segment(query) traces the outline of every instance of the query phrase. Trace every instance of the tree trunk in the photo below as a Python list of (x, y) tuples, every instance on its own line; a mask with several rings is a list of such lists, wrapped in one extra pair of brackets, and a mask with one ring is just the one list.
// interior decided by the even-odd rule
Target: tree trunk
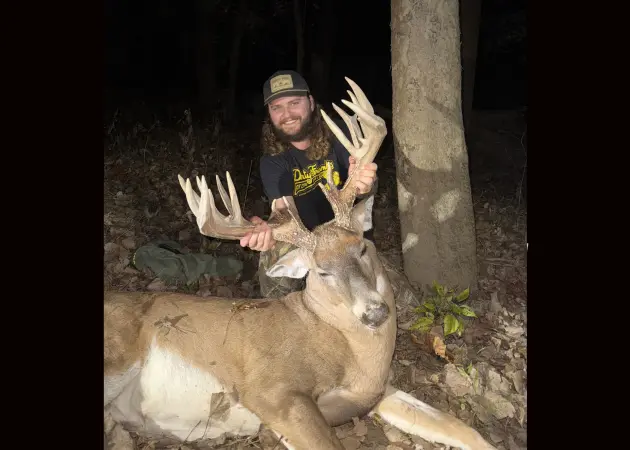
[(293, 13), (296, 33), (297, 55), (296, 68), (297, 72), (302, 74), (303, 70), (304, 52), (304, 38), (303, 23), (300, 5), (300, 0), (293, 0)]
[(248, 12), (248, 0), (239, 0), (239, 8), (235, 15), (233, 24), (231, 39), (231, 45), (228, 76), (229, 76), (227, 93), (226, 108), (226, 122), (233, 123), (237, 115), (236, 106), (236, 89), (238, 78), (238, 73), (241, 50), (241, 45), (242, 39), (245, 29), (245, 19)]
[(214, 42), (215, 22), (216, 13), (214, 10), (215, 3), (208, 0), (196, 0), (195, 5), (197, 23), (196, 24), (197, 49), (196, 60), (197, 92), (199, 104), (204, 111), (209, 111), (216, 105), (217, 101), (217, 52)]
[(330, 77), (330, 71), (333, 55), (334, 44), (336, 39), (338, 22), (337, 17), (339, 13), (335, 9), (335, 3), (331, 0), (323, 0), (321, 12), (317, 16), (316, 26), (312, 37), (313, 49), (311, 53), (310, 76), (309, 82), (312, 86), (317, 101), (328, 106), (330, 99), (329, 87)]
[(473, 106), (475, 82), (476, 62), (478, 46), (479, 27), (481, 10), (481, 0), (466, 0), (461, 2), (461, 10), (460, 15), (462, 34), (462, 50), (463, 76), (463, 88), (462, 92), (463, 100), (463, 117), (466, 130), (470, 122)]
[(409, 279), (424, 288), (434, 281), (456, 288), (476, 290), (476, 246), (467, 152), (464, 136), (461, 105), (460, 35), (459, 31), (458, 0), (426, 0), (418, 3), (408, 0), (392, 0), (391, 19), (392, 34), (393, 134), (396, 155), (398, 199), (400, 214), (404, 268)]

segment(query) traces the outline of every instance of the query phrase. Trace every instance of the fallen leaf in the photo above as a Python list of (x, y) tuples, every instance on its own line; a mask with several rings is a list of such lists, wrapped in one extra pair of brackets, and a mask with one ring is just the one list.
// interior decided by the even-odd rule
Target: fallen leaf
[(432, 347), (435, 354), (445, 359), (447, 359), (446, 352), (446, 346), (441, 337), (437, 335), (433, 335), (432, 343)]
[(444, 382), (451, 394), (457, 397), (460, 397), (473, 394), (473, 384), (470, 378), (462, 374), (455, 365), (450, 363), (445, 366), (445, 375)]
[(490, 311), (494, 313), (499, 313), (497, 312), (501, 311), (502, 307), (498, 299), (498, 292), (492, 292), (491, 294)]
[(516, 413), (515, 407), (505, 398), (499, 394), (488, 390), (479, 401), (481, 405), (485, 407), (494, 417), (500, 420), (509, 417), (514, 417)]
[(155, 278), (147, 287), (148, 290), (153, 291), (163, 291), (167, 290), (167, 286), (166, 285), (161, 279), (157, 278)]
[(337, 427), (335, 427), (335, 432), (338, 438), (341, 440), (353, 434), (354, 426), (354, 424), (352, 424), (348, 423)]
[(216, 290), (216, 296), (220, 297), (231, 298), (233, 297), (233, 293), (231, 289), (229, 287), (225, 286), (218, 286)]
[(368, 429), (366, 424), (365, 421), (359, 419), (355, 417), (354, 419), (353, 417), (354, 426), (353, 433), (357, 436), (364, 436), (368, 433)]
[(489, 368), (485, 374), (486, 380), (486, 385), (487, 389), (505, 394), (509, 393), (511, 390), (511, 386), (508, 380), (504, 378), (495, 370), (493, 368)]
[(521, 450), (519, 446), (516, 443), (514, 439), (511, 435), (508, 435), (508, 442), (509, 450)]
[(115, 424), (113, 428), (107, 434), (107, 444), (106, 448), (113, 449), (133, 449), (135, 446), (132, 438), (129, 432), (124, 429), (120, 424)]
[(513, 370), (515, 371), (506, 372), (506, 377), (512, 380), (515, 390), (520, 394), (524, 393), (524, 370)]
[(361, 444), (361, 440), (353, 436), (349, 436), (342, 439), (341, 440), (342, 445), (344, 446), (345, 450), (356, 450), (360, 448)]
[(383, 427), (383, 431), (386, 437), (390, 443), (401, 443), (408, 440), (407, 436), (399, 429), (389, 425)]
[(507, 335), (513, 338), (517, 338), (523, 335), (524, 331), (523, 327), (519, 326), (512, 326), (508, 325), (504, 327), (504, 328)]
[(124, 247), (129, 250), (136, 248), (136, 245), (135, 241), (132, 237), (128, 237), (124, 239), (123, 239), (121, 243), (123, 247)]

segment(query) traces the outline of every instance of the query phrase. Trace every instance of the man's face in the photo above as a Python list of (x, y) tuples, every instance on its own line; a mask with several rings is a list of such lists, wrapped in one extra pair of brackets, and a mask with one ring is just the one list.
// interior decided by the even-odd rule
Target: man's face
[(312, 116), (314, 109), (314, 102), (311, 96), (291, 96), (289, 97), (282, 97), (274, 100), (268, 104), (269, 115), (277, 135), (284, 141), (299, 141), (307, 137), (310, 131), (310, 127)]

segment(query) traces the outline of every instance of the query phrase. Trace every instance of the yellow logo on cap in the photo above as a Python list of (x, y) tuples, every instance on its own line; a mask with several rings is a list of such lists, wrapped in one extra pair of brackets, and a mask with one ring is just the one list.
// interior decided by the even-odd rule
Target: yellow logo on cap
[(287, 74), (283, 74), (272, 78), (270, 81), (271, 92), (274, 93), (279, 92), (277, 91), (293, 88), (293, 83), (291, 75)]

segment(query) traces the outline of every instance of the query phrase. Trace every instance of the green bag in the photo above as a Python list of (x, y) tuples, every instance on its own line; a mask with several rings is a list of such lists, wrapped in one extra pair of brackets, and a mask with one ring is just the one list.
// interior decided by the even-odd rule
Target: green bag
[(181, 245), (177, 242), (168, 240), (166, 241), (156, 241), (143, 246), (137, 249), (132, 258), (132, 264), (138, 270), (143, 271), (148, 268), (157, 277), (169, 283), (177, 281), (189, 284), (196, 282), (204, 273), (213, 276), (235, 276), (243, 271), (243, 262), (231, 256), (215, 256), (198, 253), (181, 253)]

